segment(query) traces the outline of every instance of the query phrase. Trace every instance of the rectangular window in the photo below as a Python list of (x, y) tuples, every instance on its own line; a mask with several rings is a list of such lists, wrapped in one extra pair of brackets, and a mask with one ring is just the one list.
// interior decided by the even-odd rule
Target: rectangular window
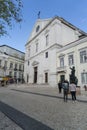
[(46, 52), (45, 55), (46, 58), (48, 58), (48, 52)]
[(36, 43), (36, 52), (38, 52), (38, 43)]
[(7, 61), (5, 61), (4, 64), (4, 69), (7, 69)]
[(23, 66), (23, 72), (24, 70), (24, 64)]
[(72, 54), (68, 56), (69, 66), (74, 64), (74, 61), (73, 54)]
[(87, 72), (85, 73), (81, 73), (81, 78), (82, 84), (87, 84)]
[(45, 73), (45, 83), (48, 83), (48, 73)]
[(19, 66), (19, 71), (21, 71), (22, 67), (21, 63)]
[(13, 63), (10, 63), (10, 68), (13, 68)]
[(64, 57), (60, 57), (60, 67), (64, 67)]
[(10, 71), (9, 74), (9, 76), (13, 77), (12, 76), (12, 71)]
[(7, 67), (7, 62), (6, 60), (4, 65)]
[(15, 69), (17, 69), (17, 62), (15, 65)]
[(29, 45), (28, 52), (28, 57), (30, 57), (31, 50)]
[(30, 63), (28, 60), (28, 67)]
[(1, 66), (2, 60), (0, 60), (0, 68)]
[(87, 54), (86, 50), (82, 51), (80, 53), (80, 63), (84, 63), (87, 62)]
[(49, 35), (46, 35), (46, 46), (48, 46), (49, 40)]

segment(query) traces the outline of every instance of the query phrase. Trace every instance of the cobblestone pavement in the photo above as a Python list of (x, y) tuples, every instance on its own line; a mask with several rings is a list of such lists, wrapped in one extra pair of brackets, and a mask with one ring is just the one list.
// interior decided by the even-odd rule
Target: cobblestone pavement
[(22, 130), (20, 127), (7, 117), (1, 112), (0, 113), (0, 130)]
[[(87, 103), (77, 101), (76, 103), (72, 103), (72, 101), (70, 100), (66, 103), (64, 102), (62, 98), (57, 98), (58, 94), (58, 90), (53, 88), (47, 87), (42, 87), (38, 86), (34, 87), (31, 86), (29, 87), (25, 85), (23, 86), (18, 85), (14, 85), (6, 88), (0, 88), (0, 101), (3, 103), (8, 104), (9, 108), (10, 106), (12, 110), (15, 109), (22, 113), (23, 114), (27, 115), (29, 117), (24, 116), (25, 120), (24, 122), (24, 120), (18, 123), (20, 127), (20, 124), (24, 125), (28, 125), (28, 126), (25, 130), (47, 130), (45, 129), (46, 128), (49, 130), (87, 130)], [(36, 122), (34, 129), (29, 123), (30, 122)], [(13, 118), (18, 118), (15, 114), (16, 113), (14, 110), (14, 115)], [(41, 124), (41, 127), (38, 129), (36, 125), (37, 125)], [(9, 116), (10, 114), (10, 112), (8, 112)], [(27, 124), (26, 123), (26, 121), (28, 121)], [(6, 112), (7, 114), (7, 109), (8, 110), (7, 108)], [(14, 119), (12, 120), (16, 121)], [(38, 121), (40, 123), (38, 124)], [(45, 127), (44, 126), (44, 125), (47, 126)], [(62, 96), (61, 94), (60, 97)], [(6, 104), (5, 106), (7, 107)], [(1, 121), (1, 117), (0, 119)], [(19, 128), (18, 130), (20, 130)], [(29, 126), (30, 125), (30, 128)]]

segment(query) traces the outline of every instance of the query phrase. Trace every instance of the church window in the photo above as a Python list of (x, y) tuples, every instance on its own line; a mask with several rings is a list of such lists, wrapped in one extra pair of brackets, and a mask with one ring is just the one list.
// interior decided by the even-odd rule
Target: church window
[(46, 52), (45, 55), (46, 58), (48, 58), (48, 52)]
[(28, 55), (30, 58), (30, 51), (31, 53), (30, 47), (29, 45), (28, 51)]
[(49, 40), (49, 35), (46, 35), (46, 46), (48, 46)]
[(36, 43), (36, 52), (38, 52), (38, 43)]
[(28, 60), (28, 67), (30, 63)]
[(36, 32), (38, 32), (40, 28), (39, 24), (36, 28)]

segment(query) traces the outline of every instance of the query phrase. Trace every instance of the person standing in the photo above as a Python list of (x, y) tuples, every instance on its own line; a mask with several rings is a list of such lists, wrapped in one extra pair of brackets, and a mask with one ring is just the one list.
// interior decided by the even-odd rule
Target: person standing
[(76, 86), (74, 82), (73, 82), (69, 85), (69, 89), (72, 97), (72, 101), (75, 102), (76, 100)]
[(58, 84), (59, 92), (60, 93), (61, 93), (62, 85), (61, 81), (60, 80)]
[(64, 102), (67, 102), (68, 98), (68, 96), (69, 84), (67, 80), (65, 80), (62, 84), (63, 91), (64, 97)]

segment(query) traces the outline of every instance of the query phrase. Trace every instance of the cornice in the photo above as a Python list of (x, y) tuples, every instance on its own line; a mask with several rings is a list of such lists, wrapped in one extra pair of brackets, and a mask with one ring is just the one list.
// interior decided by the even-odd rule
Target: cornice
[(37, 54), (33, 56), (28, 58), (27, 60), (30, 60), (35, 57), (49, 50), (50, 49), (54, 48), (54, 47), (58, 49), (61, 47), (56, 43), (55, 44), (43, 50)]
[(7, 47), (17, 51), (21, 53), (25, 54), (25, 53), (21, 51), (9, 46), (4, 44), (5, 45), (0, 45), (0, 47)]
[(87, 37), (80, 39), (70, 43), (64, 46), (57, 51), (60, 52), (68, 49), (72, 47), (74, 47), (80, 44), (84, 44), (82, 43), (87, 42)]

